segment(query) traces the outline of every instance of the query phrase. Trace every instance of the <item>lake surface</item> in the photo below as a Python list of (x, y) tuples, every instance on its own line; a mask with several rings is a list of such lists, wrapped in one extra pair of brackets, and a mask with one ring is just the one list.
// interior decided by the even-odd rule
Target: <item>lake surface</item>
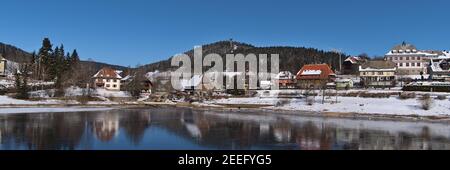
[(147, 109), (121, 109), (104, 111), (53, 113), (0, 114), (0, 150), (42, 149), (69, 149), (92, 150), (110, 150), (195, 149), (254, 149), (258, 150), (275, 149), (290, 150), (337, 149), (450, 149), (450, 126), (446, 124), (415, 122), (378, 121), (343, 119), (295, 116), (272, 113), (211, 111), (200, 111), (184, 108), (151, 108)]

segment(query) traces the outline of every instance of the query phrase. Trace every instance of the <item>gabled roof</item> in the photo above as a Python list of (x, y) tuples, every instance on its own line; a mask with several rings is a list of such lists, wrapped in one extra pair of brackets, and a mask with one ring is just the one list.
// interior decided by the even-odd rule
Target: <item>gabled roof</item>
[(417, 50), (417, 49), (414, 45), (406, 43), (407, 42), (402, 42), (404, 43), (395, 46), (390, 50), (393, 51), (399, 51), (403, 50), (404, 51), (409, 50), (414, 51), (412, 50)]
[(352, 56), (350, 57), (349, 57), (343, 61), (345, 62), (349, 62), (353, 64), (361, 63), (364, 62), (364, 59), (363, 59), (359, 57)]
[(281, 80), (288, 79), (293, 79), (296, 77), (289, 71), (282, 71), (276, 75), (275, 78), (278, 79), (283, 79)]
[(329, 64), (311, 64), (307, 65), (304, 65), (296, 75), (297, 79), (328, 79), (330, 75), (335, 75), (335, 74), (328, 65)]
[(375, 60), (373, 61), (369, 61), (361, 65), (361, 68), (364, 69), (369, 69), (367, 68), (374, 69), (394, 69), (396, 68), (396, 64), (394, 62), (387, 60)]
[(119, 79), (123, 78), (117, 73), (117, 70), (111, 69), (113, 68), (105, 67), (103, 68), (96, 73), (93, 77), (94, 78), (112, 78)]

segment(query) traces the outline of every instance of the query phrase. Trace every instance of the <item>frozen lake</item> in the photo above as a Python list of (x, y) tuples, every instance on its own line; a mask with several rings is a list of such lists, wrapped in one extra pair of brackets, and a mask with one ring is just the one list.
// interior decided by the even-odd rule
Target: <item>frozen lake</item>
[(326, 118), (294, 116), (271, 113), (212, 111), (199, 111), (186, 108), (150, 108), (146, 109), (135, 109), (93, 110), (76, 112), (52, 113), (30, 113), (0, 114), (0, 150), (40, 149), (69, 149), (92, 150), (117, 150), (192, 149), (279, 149), (284, 150), (337, 149), (444, 149), (450, 149), (450, 125), (446, 124), (415, 122), (378, 121)]

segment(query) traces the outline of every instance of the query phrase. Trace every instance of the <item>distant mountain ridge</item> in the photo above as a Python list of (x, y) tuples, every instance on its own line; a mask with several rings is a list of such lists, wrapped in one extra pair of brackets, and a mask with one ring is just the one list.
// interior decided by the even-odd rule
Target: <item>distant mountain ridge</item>
[[(226, 61), (226, 54), (236, 54), (240, 53), (246, 55), (252, 53), (257, 55), (260, 54), (271, 54), (279, 54), (280, 63), (279, 64), (280, 71), (289, 71), (295, 74), (304, 64), (325, 63), (330, 65), (333, 70), (339, 69), (339, 61), (344, 61), (349, 55), (339, 55), (338, 53), (325, 51), (313, 48), (280, 46), (266, 47), (257, 47), (253, 45), (245, 43), (226, 40), (224, 41), (220, 41), (208, 44), (202, 46), (204, 56), (211, 53), (219, 54), (223, 59), (224, 65)], [(31, 60), (31, 54), (21, 49), (11, 45), (0, 43), (0, 52), (6, 59), (17, 62), (26, 62)], [(153, 71), (157, 70), (162, 71), (172, 70), (176, 68), (171, 66), (171, 59), (173, 56), (165, 60), (141, 66), (146, 71)], [(92, 61), (82, 61), (84, 68), (89, 68), (89, 70), (98, 70), (104, 67), (110, 67), (119, 70), (127, 70), (128, 68), (124, 66), (110, 64)], [(183, 52), (192, 58), (194, 53), (194, 50)], [(340, 56), (342, 60), (338, 60)]]

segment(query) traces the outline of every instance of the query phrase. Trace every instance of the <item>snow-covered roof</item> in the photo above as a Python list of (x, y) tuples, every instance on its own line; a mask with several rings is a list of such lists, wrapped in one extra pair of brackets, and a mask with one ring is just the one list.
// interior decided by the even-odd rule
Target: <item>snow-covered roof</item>
[(126, 76), (120, 80), (124, 81), (127, 81), (133, 78), (132, 77), (131, 75), (128, 75)]
[(275, 78), (278, 79), (293, 79), (295, 78), (295, 74), (294, 76), (290, 71), (282, 71), (276, 75)]
[(348, 82), (352, 82), (354, 80), (350, 79), (336, 79), (335, 82), (342, 83)]
[(201, 75), (194, 75), (191, 79), (187, 80), (181, 80), (181, 85), (183, 88), (192, 87), (198, 86), (202, 81), (203, 76)]
[(303, 75), (319, 75), (323, 72), (320, 70), (305, 70), (300, 74)]
[(450, 62), (450, 59), (448, 58), (442, 58), (444, 59), (440, 59), (436, 61), (432, 59), (431, 61), (430, 59), (430, 67), (433, 73), (434, 72), (450, 72), (450, 70), (445, 70), (441, 67), (441, 63), (442, 64), (445, 62)]
[(119, 79), (123, 78), (116, 72), (118, 71), (111, 68), (105, 67), (103, 68), (96, 73), (93, 77), (94, 78), (114, 78)]

